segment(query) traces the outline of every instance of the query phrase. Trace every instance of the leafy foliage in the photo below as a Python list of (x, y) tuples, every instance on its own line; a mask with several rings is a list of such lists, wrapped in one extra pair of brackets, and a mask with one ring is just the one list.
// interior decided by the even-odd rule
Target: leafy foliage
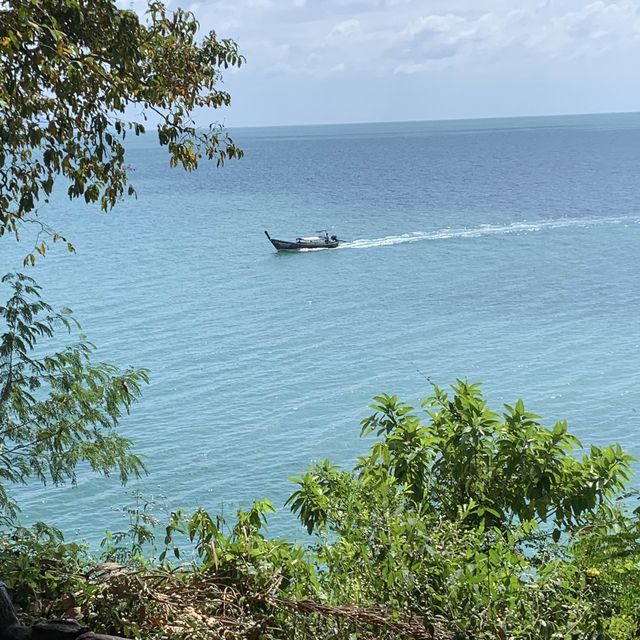
[(117, 508), (128, 520), (128, 529), (113, 532), (106, 531), (105, 536), (100, 545), (102, 552), (102, 557), (105, 561), (123, 563), (130, 567), (142, 566), (146, 565), (145, 553), (152, 556), (156, 554), (155, 541), (155, 529), (160, 523), (153, 511), (157, 501), (152, 497), (147, 499), (140, 490), (136, 488), (133, 492), (134, 504)]
[(453, 398), (436, 386), (433, 395), (423, 403), (431, 422), (424, 426), (412, 409), (391, 396), (378, 396), (373, 408), (376, 412), (362, 422), (363, 432), (385, 436), (359, 464), (360, 478), (372, 475), (392, 475), (415, 505), (432, 510), (453, 519), (460, 509), (474, 511), (476, 518), (501, 527), (533, 519), (539, 522), (553, 522), (557, 531), (581, 523), (581, 518), (622, 490), (631, 475), (630, 458), (618, 445), (603, 448), (594, 446), (579, 459), (572, 453), (582, 447), (579, 440), (567, 432), (567, 422), (557, 422), (552, 429), (544, 428), (535, 414), (527, 412), (521, 399), (513, 406), (505, 405), (502, 419), (488, 408), (478, 386), (459, 381), (453, 387)]
[[(630, 586), (640, 561), (637, 515), (627, 513), (616, 503), (631, 473), (631, 458), (619, 446), (593, 447), (579, 458), (580, 442), (568, 433), (564, 421), (546, 429), (521, 401), (506, 407), (501, 417), (489, 410), (478, 386), (457, 381), (451, 396), (437, 387), (424, 404), (429, 419), (426, 423), (394, 396), (376, 396), (373, 413), (362, 422), (362, 435), (377, 435), (369, 451), (352, 470), (343, 470), (324, 460), (295, 481), (298, 487), (288, 502), (308, 532), (315, 534), (316, 570), (321, 593), (333, 603), (384, 604), (398, 615), (409, 613), (427, 620), (447, 619), (455, 632), (485, 638), (622, 638), (613, 632), (614, 627), (637, 630), (640, 626), (640, 589)], [(595, 549), (621, 548), (631, 559), (623, 581), (630, 589), (615, 591), (616, 578), (604, 589), (602, 564), (611, 566), (612, 554), (595, 554)]]
[(87, 547), (73, 543), (65, 543), (62, 531), (40, 522), (30, 528), (16, 527), (10, 532), (0, 531), (0, 565), (2, 569), (2, 579), (13, 592), (13, 601), (20, 608), (26, 608), (35, 616), (45, 616), (51, 614), (50, 607), (62, 594), (74, 593), (80, 582), (77, 575), (88, 563)]
[(122, 371), (110, 364), (96, 364), (91, 361), (92, 345), (83, 340), (46, 356), (35, 356), (39, 340), (53, 337), (56, 327), (70, 328), (77, 325), (69, 310), (55, 312), (40, 296), (40, 289), (33, 279), (22, 274), (8, 274), (1, 280), (12, 288), (12, 294), (5, 306), (0, 306), (0, 317), (4, 324), (4, 332), (0, 337), (0, 513), (5, 517), (15, 517), (18, 506), (9, 495), (8, 484), (24, 483), (33, 478), (43, 483), (75, 482), (77, 465), (85, 462), (93, 472), (105, 474), (117, 471), (123, 484), (132, 476), (139, 476), (144, 467), (140, 459), (130, 451), (132, 442), (117, 431), (118, 422), (140, 395), (141, 385), (149, 380), (145, 369), (128, 369)]
[[(170, 13), (162, 2), (151, 1), (144, 22), (132, 11), (118, 8), (114, 0), (96, 0), (88, 3), (77, 0), (9, 0), (0, 6), (0, 235), (8, 231), (18, 234), (20, 221), (36, 209), (39, 198), (50, 196), (57, 176), (64, 176), (68, 183), (68, 196), (74, 198), (82, 197), (88, 202), (99, 202), (104, 211), (112, 207), (125, 192), (135, 193), (128, 181), (124, 142), (127, 132), (142, 134), (150, 113), (160, 120), (157, 129), (160, 144), (168, 148), (172, 167), (179, 164), (189, 171), (196, 168), (203, 157), (222, 163), (228, 158), (240, 157), (243, 153), (220, 127), (212, 125), (207, 132), (195, 128), (191, 115), (196, 108), (219, 108), (230, 104), (230, 95), (218, 88), (222, 70), (244, 62), (233, 40), (217, 38), (215, 31), (200, 37), (194, 15), (179, 9)], [(134, 106), (140, 117), (131, 120)], [(43, 254), (47, 245), (42, 244), (38, 250)], [(62, 238), (54, 233), (54, 241)]]
[[(298, 478), (289, 504), (313, 538), (310, 547), (267, 536), (267, 516), (274, 509), (268, 500), (256, 501), (231, 522), (200, 509), (189, 515), (180, 510), (171, 515), (164, 529), (164, 549), (155, 557), (157, 529), (146, 501), (138, 497), (130, 513), (130, 531), (119, 534), (116, 547), (106, 546), (106, 561), (115, 548), (122, 564), (97, 564), (79, 548), (67, 546), (54, 533), (20, 531), (18, 549), (0, 544), (0, 561), (10, 583), (32, 616), (38, 609), (78, 617), (100, 631), (136, 637), (283, 639), (324, 638), (410, 638), (424, 640), (629, 640), (640, 635), (640, 520), (624, 487), (631, 459), (616, 447), (596, 448), (580, 455), (580, 445), (561, 422), (548, 430), (518, 402), (498, 416), (488, 409), (477, 385), (457, 382), (450, 396), (438, 388), (425, 403), (426, 421), (392, 395), (375, 398), (374, 413), (362, 422), (363, 435), (376, 435), (367, 454), (350, 470), (323, 461)], [(56, 559), (56, 569), (39, 578), (44, 553)], [(558, 505), (568, 514), (558, 518)], [(517, 459), (521, 473), (512, 470)], [(22, 574), (32, 587), (23, 586)]]

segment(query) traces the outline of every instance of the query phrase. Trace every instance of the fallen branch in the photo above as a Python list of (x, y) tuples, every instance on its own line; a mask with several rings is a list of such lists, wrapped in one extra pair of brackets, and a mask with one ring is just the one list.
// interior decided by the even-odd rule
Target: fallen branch
[(405, 621), (391, 619), (384, 611), (367, 609), (354, 605), (333, 606), (310, 601), (290, 600), (266, 596), (258, 599), (275, 607), (287, 608), (303, 615), (317, 615), (343, 619), (352, 623), (361, 624), (384, 629), (399, 635), (412, 638), (416, 640), (455, 640), (455, 634), (447, 630), (443, 621), (437, 618), (431, 621), (416, 617)]

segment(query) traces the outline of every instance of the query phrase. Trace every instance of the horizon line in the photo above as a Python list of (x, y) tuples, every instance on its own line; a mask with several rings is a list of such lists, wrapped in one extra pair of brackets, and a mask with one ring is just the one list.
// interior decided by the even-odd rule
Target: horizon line
[(226, 129), (234, 130), (245, 129), (281, 128), (302, 127), (322, 127), (364, 125), (425, 123), (448, 122), (458, 122), (504, 120), (533, 119), (539, 119), (563, 117), (577, 117), (619, 115), (640, 115), (640, 111), (606, 111), (602, 112), (560, 113), (498, 116), (461, 117), (396, 120), (364, 120), (360, 121), (313, 123), (315, 122), (292, 124), (235, 125), (221, 125)]

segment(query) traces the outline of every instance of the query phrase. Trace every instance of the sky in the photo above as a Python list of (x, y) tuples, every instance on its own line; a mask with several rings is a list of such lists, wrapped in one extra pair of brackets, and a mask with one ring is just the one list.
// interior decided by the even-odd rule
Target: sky
[(199, 0), (173, 0), (168, 4), (193, 11), (203, 28), (237, 41), (247, 61), (239, 71), (226, 72), (223, 87), (232, 94), (232, 108), (215, 116), (229, 126), (252, 126), (394, 121), (584, 113), (640, 111), (640, 0)]

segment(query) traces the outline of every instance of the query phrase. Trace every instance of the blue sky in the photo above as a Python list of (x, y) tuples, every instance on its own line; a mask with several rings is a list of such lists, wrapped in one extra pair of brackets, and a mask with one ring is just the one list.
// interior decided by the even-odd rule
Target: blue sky
[(235, 38), (248, 61), (240, 71), (225, 74), (225, 86), (233, 95), (233, 106), (221, 118), (230, 126), (411, 120), (620, 111), (640, 111), (640, 0), (223, 0), (173, 1), (169, 4), (194, 11), (203, 29), (215, 29), (219, 36)]

